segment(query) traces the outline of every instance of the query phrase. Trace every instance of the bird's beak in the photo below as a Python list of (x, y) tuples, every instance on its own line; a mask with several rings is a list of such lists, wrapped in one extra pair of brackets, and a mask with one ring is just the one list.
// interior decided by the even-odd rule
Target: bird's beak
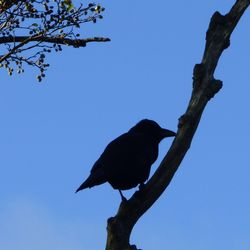
[(165, 137), (172, 137), (176, 136), (176, 133), (170, 130), (166, 129), (162, 129), (162, 136)]

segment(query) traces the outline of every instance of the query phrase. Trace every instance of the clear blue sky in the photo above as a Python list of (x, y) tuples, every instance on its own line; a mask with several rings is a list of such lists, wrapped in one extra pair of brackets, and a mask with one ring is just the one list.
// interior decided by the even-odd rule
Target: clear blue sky
[[(155, 119), (162, 126), (176, 131), (178, 117), (185, 111), (191, 93), (193, 65), (200, 62), (205, 42), (205, 34), (211, 16), (216, 9), (224, 13), (233, 5), (234, 1), (142, 1), (101, 1), (106, 8), (103, 20), (96, 24), (88, 24), (82, 27), (83, 36), (108, 36), (113, 41), (105, 44), (91, 44), (82, 49), (65, 49), (61, 54), (53, 54), (48, 58), (51, 66), (44, 81), (40, 85), (35, 78), (36, 72), (28, 68), (25, 74), (9, 77), (4, 70), (0, 70), (0, 113), (1, 117), (0, 132), (1, 171), (0, 178), (0, 249), (7, 250), (99, 250), (104, 249), (106, 237), (106, 220), (116, 212), (120, 202), (119, 193), (106, 184), (74, 194), (75, 189), (88, 175), (92, 165), (110, 141), (127, 130), (142, 118)], [(191, 147), (169, 188), (149, 211), (143, 216), (134, 229), (131, 241), (144, 250), (250, 250), (250, 244), (250, 160), (249, 156), (250, 126), (249, 106), (250, 80), (250, 37), (249, 33), (250, 15), (247, 11), (233, 35), (230, 48), (223, 54), (216, 71), (216, 78), (223, 80), (224, 86), (218, 95), (207, 106)], [(170, 140), (161, 143), (159, 159), (152, 169), (152, 173), (171, 144)], [(127, 198), (133, 193), (125, 192)]]

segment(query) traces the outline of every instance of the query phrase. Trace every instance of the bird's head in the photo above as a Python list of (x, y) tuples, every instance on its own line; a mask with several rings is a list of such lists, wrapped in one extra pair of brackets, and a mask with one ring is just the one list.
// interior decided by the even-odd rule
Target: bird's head
[(151, 135), (159, 140), (161, 140), (166, 137), (172, 137), (176, 135), (176, 133), (170, 130), (166, 129), (160, 127), (159, 124), (152, 120), (146, 119), (144, 119), (142, 120), (129, 130), (129, 132), (142, 133), (144, 133), (148, 135)]

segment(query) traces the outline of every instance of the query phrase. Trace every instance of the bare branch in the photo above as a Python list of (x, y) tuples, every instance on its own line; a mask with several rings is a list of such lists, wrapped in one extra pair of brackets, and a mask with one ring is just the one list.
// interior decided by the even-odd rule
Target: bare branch
[(244, 12), (250, 4), (250, 0), (237, 0), (228, 14), (222, 15), (216, 11), (211, 19), (207, 33), (205, 49), (201, 64), (197, 64), (194, 68), (193, 79), (193, 92), (187, 109), (184, 115), (180, 117), (179, 122), (177, 135), (171, 147), (158, 168), (146, 185), (144, 189), (136, 192), (128, 202), (122, 202), (116, 215), (108, 220), (108, 233), (106, 250), (128, 249), (137, 249), (129, 244), (129, 239), (132, 229), (139, 218), (148, 210), (164, 191), (167, 188), (190, 146), (204, 109), (209, 100), (221, 89), (223, 83), (219, 80), (215, 80), (213, 75), (219, 59), (222, 53), (229, 45), (230, 36)]

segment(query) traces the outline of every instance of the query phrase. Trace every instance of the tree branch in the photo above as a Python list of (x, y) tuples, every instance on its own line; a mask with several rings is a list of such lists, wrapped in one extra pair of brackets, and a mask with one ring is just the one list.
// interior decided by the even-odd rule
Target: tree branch
[(14, 5), (18, 3), (18, 2), (22, 2), (22, 0), (1, 0), (0, 3), (0, 14), (10, 8)]
[(107, 239), (106, 250), (127, 250), (136, 249), (136, 246), (130, 246), (129, 241), (130, 235), (133, 228), (138, 219), (149, 209), (169, 185), (174, 175), (181, 163), (190, 146), (204, 109), (209, 100), (221, 89), (223, 83), (219, 80), (215, 80), (213, 75), (222, 52), (229, 46), (230, 37), (233, 31), (244, 12), (250, 4), (250, 0), (237, 0), (228, 14), (222, 16), (219, 12), (215, 12), (211, 19), (206, 37), (206, 44), (204, 54), (200, 64), (195, 65), (193, 73), (193, 89), (191, 98), (185, 114), (179, 118), (179, 122), (177, 135), (170, 148), (157, 170), (147, 183), (144, 189), (136, 192), (127, 202), (122, 202), (115, 217), (109, 218), (107, 228), (108, 234)]
[[(7, 59), (8, 58), (15, 52), (26, 44), (30, 42), (32, 38), (32, 36), (28, 37), (24, 37), (26, 38), (22, 40), (18, 45), (13, 47), (8, 53), (0, 57), (0, 63)], [(38, 36), (40, 35), (36, 36), (36, 37), (40, 37)], [(11, 41), (14, 42), (15, 42), (15, 41)], [(11, 39), (13, 40), (13, 38)]]
[(5, 43), (11, 43), (18, 42), (23, 43), (24, 41), (35, 42), (33, 41), (41, 42), (54, 43), (63, 45), (67, 45), (75, 47), (85, 47), (87, 43), (94, 42), (107, 42), (111, 40), (108, 38), (101, 37), (97, 37), (81, 39), (70, 39), (58, 36), (56, 37), (49, 37), (38, 35), (40, 36), (32, 36), (34, 37), (26, 36), (19, 36), (11, 37), (13, 36), (4, 37), (0, 37), (0, 44)]
[(30, 42), (34, 42), (36, 41), (40, 43), (43, 42), (60, 44), (65, 45), (72, 46), (76, 48), (81, 47), (85, 47), (87, 43), (94, 42), (106, 42), (111, 40), (109, 38), (97, 37), (82, 39), (70, 39), (62, 37), (46, 37), (42, 35), (36, 35), (34, 36), (19, 36), (11, 37), (13, 36), (5, 37), (0, 37), (0, 44), (4, 43), (19, 42), (19, 44), (11, 49), (8, 53), (2, 56), (2, 58), (0, 55), (0, 63), (7, 59), (7, 58), (15, 52), (26, 44)]
[(103, 18), (102, 13), (106, 9), (99, 4), (91, 3), (86, 4), (80, 3), (78, 7), (74, 6), (71, 0), (49, 0), (45, 1), (35, 0), (31, 1), (25, 0), (0, 0), (0, 42), (6, 50), (0, 57), (0, 68), (5, 68), (10, 76), (16, 67), (18, 73), (24, 72), (24, 64), (37, 67), (40, 72), (37, 76), (38, 81), (42, 80), (49, 65), (45, 60), (47, 54), (53, 51), (57, 52), (62, 51), (62, 45), (72, 46), (76, 48), (84, 47), (91, 42), (106, 42), (111, 40), (109, 38), (99, 37), (95, 37), (83, 39), (79, 39), (81, 30), (79, 29), (82, 24), (91, 22), (96, 23), (98, 20)]

